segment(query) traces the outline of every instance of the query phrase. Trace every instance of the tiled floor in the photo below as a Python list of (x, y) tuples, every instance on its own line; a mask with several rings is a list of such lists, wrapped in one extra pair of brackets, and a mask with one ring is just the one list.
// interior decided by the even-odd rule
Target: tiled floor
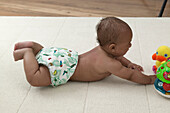
[[(50, 87), (42, 87), (40, 88), (32, 87), (27, 83), (24, 72), (22, 61), (14, 62), (12, 57), (13, 47), (16, 42), (26, 40), (32, 40), (40, 43), (45, 46), (56, 46), (70, 48), (74, 49), (81, 54), (91, 49), (97, 45), (96, 39), (95, 26), (101, 18), (69, 18), (63, 17), (59, 18), (23, 17), (0, 17), (0, 49), (1, 47), (0, 55), (0, 94), (0, 111), (3, 113), (75, 113), (153, 113), (168, 112), (170, 109), (170, 103), (169, 99), (162, 97), (154, 90), (153, 85), (141, 85), (124, 80), (114, 76), (111, 76), (101, 81), (95, 82), (68, 82), (67, 84), (54, 88)], [(143, 66), (146, 74), (153, 74), (151, 68), (154, 63), (151, 59), (151, 56), (160, 45), (169, 45), (170, 41), (170, 18), (121, 18), (124, 20), (130, 25), (134, 33), (132, 43), (133, 45), (130, 50), (126, 55), (127, 58), (134, 62)]]

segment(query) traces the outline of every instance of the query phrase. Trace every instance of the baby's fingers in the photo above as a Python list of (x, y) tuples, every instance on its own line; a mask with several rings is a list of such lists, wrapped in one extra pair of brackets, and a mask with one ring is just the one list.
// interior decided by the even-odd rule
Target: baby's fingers
[(140, 71), (144, 71), (144, 70), (141, 66), (137, 66), (137, 69)]
[(151, 84), (153, 84), (157, 78), (156, 75), (151, 75), (149, 76), (151, 80)]
[(143, 67), (140, 66), (140, 70), (143, 71), (144, 71)]
[(138, 68), (134, 65), (133, 65), (129, 68), (134, 69)]

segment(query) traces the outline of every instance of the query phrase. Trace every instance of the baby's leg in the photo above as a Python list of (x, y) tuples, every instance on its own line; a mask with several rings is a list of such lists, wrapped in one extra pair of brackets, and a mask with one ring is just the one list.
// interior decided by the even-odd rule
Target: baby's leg
[(35, 57), (35, 54), (32, 48), (23, 48), (21, 49), (15, 50), (14, 53), (14, 57), (16, 56), (20, 56), (18, 57), (23, 58), (24, 64), (24, 68), (27, 80), (32, 86), (47, 86), (51, 84), (50, 74), (48, 69), (47, 67), (42, 65), (40, 67)]
[(42, 65), (40, 67), (35, 57), (32, 49), (30, 49), (26, 51), (23, 58), (24, 60), (24, 68), (27, 79), (29, 83), (33, 86), (47, 86), (51, 84), (50, 74), (48, 69), (47, 67)]
[(15, 44), (14, 49), (14, 60), (17, 61), (23, 59), (23, 55), (24, 57), (23, 52), (18, 52), (18, 50), (20, 50), (24, 48), (32, 48), (34, 54), (36, 57), (36, 55), (43, 47), (43, 46), (35, 42), (30, 41), (27, 41), (23, 42), (19, 42)]
[(43, 48), (43, 46), (35, 42), (31, 41), (26, 41), (24, 42), (20, 42), (16, 43), (14, 47), (14, 51), (19, 49), (26, 48), (32, 48), (35, 55)]

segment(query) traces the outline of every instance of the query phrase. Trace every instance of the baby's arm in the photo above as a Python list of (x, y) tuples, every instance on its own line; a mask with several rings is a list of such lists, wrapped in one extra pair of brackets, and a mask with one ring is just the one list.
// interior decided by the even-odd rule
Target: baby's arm
[(116, 59), (121, 62), (123, 66), (128, 67), (128, 65), (132, 62), (130, 61), (124, 57), (122, 55), (121, 57), (117, 57)]
[(111, 61), (107, 66), (109, 67), (107, 67), (109, 72), (121, 78), (129, 80), (133, 82), (139, 83), (142, 84), (153, 84), (156, 78), (156, 76), (154, 75), (148, 76), (143, 74), (139, 71), (136, 69), (127, 68), (120, 63), (119, 61), (115, 60)]
[(126, 58), (122, 56), (122, 57), (115, 58), (117, 59), (117, 60), (121, 62), (123, 66), (128, 67), (126, 68), (136, 69), (140, 71), (144, 71), (142, 67), (141, 66), (134, 63), (133, 63)]

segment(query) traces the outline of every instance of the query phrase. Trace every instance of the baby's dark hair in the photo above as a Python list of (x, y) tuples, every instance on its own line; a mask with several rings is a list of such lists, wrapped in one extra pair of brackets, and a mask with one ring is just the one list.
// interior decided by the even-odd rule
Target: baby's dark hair
[(100, 46), (105, 46), (103, 45), (115, 43), (118, 41), (119, 36), (123, 31), (130, 30), (132, 33), (131, 29), (128, 24), (121, 20), (115, 17), (107, 17), (105, 18), (104, 18), (98, 23), (96, 27), (97, 33), (97, 41), (98, 41)]

